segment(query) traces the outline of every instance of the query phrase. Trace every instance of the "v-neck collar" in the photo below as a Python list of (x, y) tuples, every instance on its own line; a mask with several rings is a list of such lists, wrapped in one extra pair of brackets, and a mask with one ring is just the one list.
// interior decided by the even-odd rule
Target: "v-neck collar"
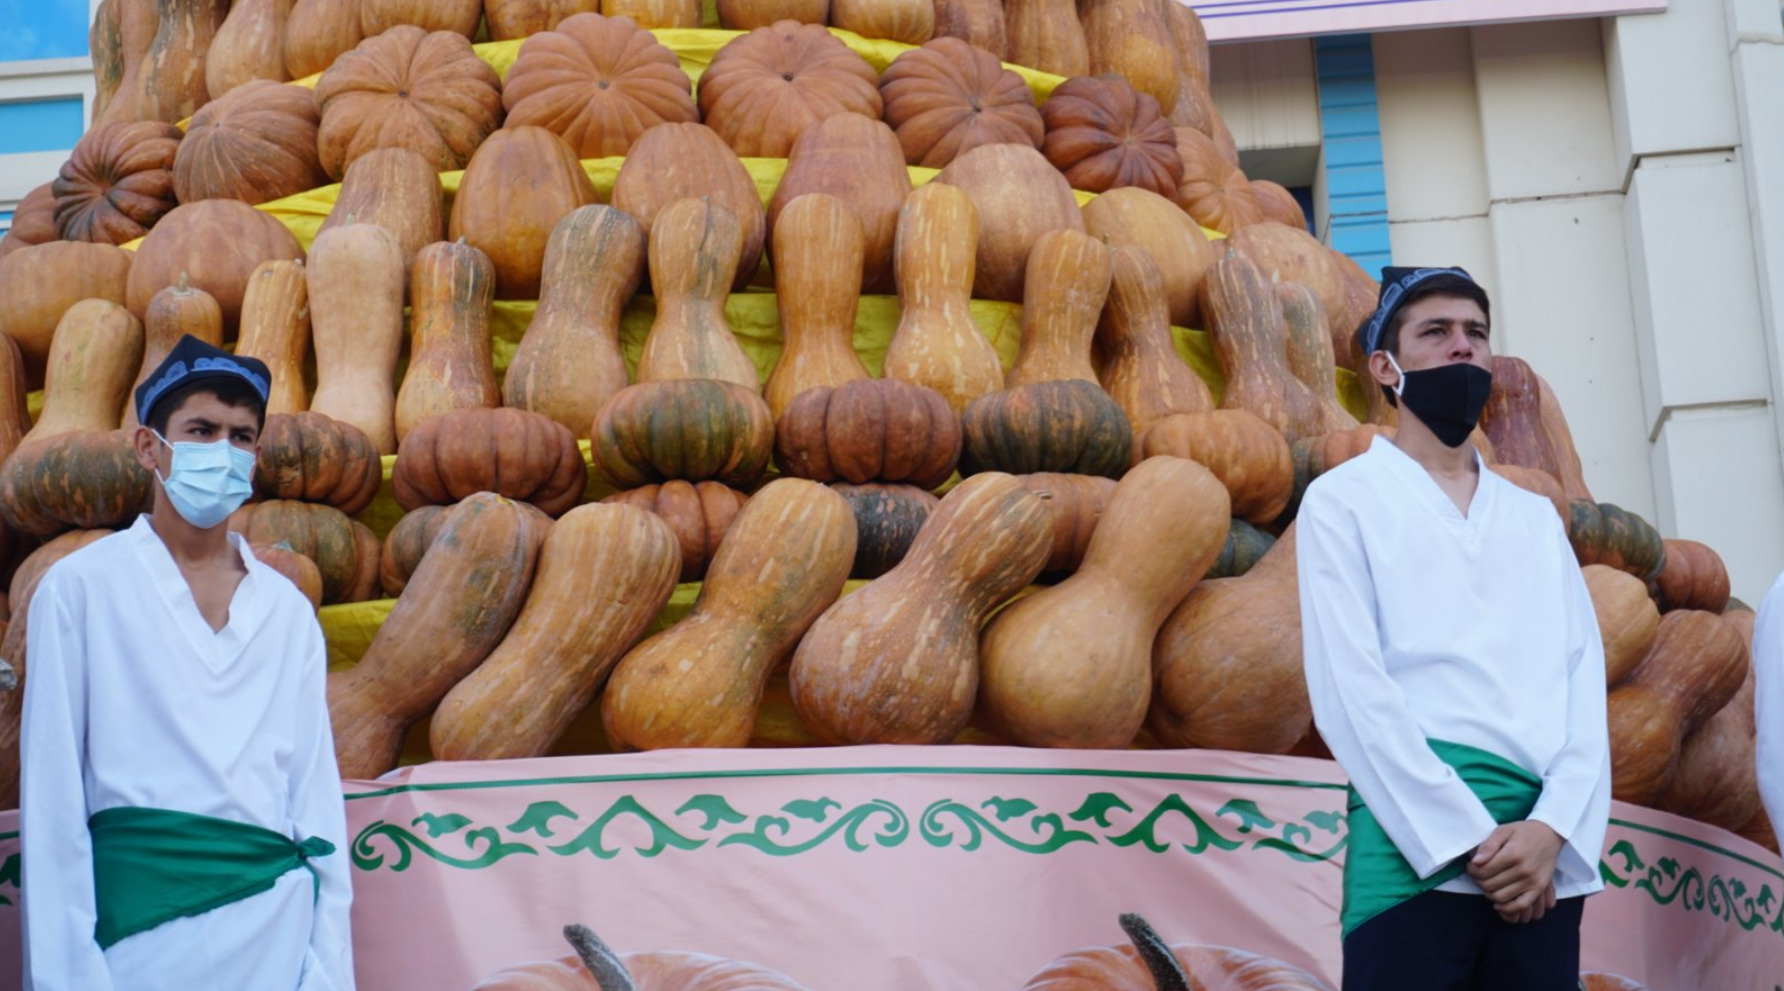
[(247, 572), (237, 585), (230, 602), (228, 617), (222, 629), (213, 630), (200, 611), (189, 584), (145, 513), (139, 517), (129, 532), (135, 543), (138, 556), (147, 571), (150, 583), (174, 623), (209, 671), (219, 674), (228, 669), (240, 655), (242, 647), (264, 618), (259, 596), (255, 593), (256, 569), (261, 566), (239, 534), (229, 533), (227, 539), (241, 557)]
[(1386, 437), (1378, 435), (1372, 441), (1370, 451), (1374, 453), (1384, 448), (1380, 453), (1399, 466), (1399, 471), (1424, 505), (1433, 513), (1450, 525), (1463, 527), (1470, 531), (1477, 530), (1483, 516), (1490, 511), (1493, 499), (1492, 474), (1486, 467), (1478, 449), (1470, 449), (1477, 473), (1477, 483), (1466, 512), (1461, 511), (1426, 468)]

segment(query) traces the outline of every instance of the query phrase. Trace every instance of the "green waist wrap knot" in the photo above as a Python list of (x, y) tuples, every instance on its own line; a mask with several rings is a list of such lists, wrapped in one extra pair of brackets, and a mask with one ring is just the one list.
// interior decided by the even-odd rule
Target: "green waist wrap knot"
[(97, 913), (95, 937), (102, 949), (177, 918), (198, 915), (270, 890), (279, 877), (300, 867), (310, 870), (317, 895), (321, 882), (310, 859), (334, 853), (334, 844), (315, 836), (299, 842), (263, 827), (189, 813), (152, 808), (122, 807), (103, 810), (90, 818)]
[[(1353, 788), (1348, 793), (1348, 834), (1341, 917), (1342, 935), (1347, 937), (1366, 920), (1462, 875), (1466, 859), (1458, 857), (1428, 878), (1420, 879)], [(1542, 780), (1528, 771), (1492, 753), (1470, 746), (1433, 739), (1427, 741), (1433, 752), (1454, 770), (1480, 799), (1496, 822), (1501, 824), (1527, 819), (1541, 794)]]

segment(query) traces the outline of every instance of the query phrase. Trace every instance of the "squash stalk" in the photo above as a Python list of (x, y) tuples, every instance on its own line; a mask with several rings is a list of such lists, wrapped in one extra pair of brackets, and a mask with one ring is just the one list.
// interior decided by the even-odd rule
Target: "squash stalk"
[(580, 924), (565, 925), (563, 934), (594, 979), (601, 991), (637, 991), (634, 981), (617, 954), (588, 927)]
[(1148, 968), (1159, 991), (1190, 991), (1189, 977), (1164, 941), (1144, 918), (1136, 913), (1123, 913), (1119, 919), (1119, 924), (1137, 950), (1141, 960)]

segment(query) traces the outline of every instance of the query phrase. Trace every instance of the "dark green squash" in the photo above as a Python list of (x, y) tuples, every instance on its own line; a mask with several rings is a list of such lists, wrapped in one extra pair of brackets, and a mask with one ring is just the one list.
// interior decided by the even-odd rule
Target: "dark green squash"
[(857, 528), (856, 555), (850, 577), (854, 579), (872, 579), (880, 577), (902, 561), (920, 529), (940, 500), (927, 490), (911, 485), (887, 483), (855, 484), (840, 482), (830, 486), (845, 498), (854, 516)]
[(1042, 472), (1057, 472), (1120, 477), (1128, 465), (1134, 438), (1124, 410), (1097, 384), (1076, 379), (1036, 382), (980, 397), (967, 406), (962, 416), (963, 442), (960, 469), (964, 476), (986, 471), (1000, 471), (1018, 475)]
[(1226, 578), (1237, 577), (1248, 572), (1276, 542), (1276, 537), (1238, 518), (1234, 518), (1222, 549), (1204, 578)]
[(1666, 553), (1664, 542), (1658, 530), (1636, 514), (1610, 503), (1594, 503), (1589, 500), (1575, 499), (1569, 505), (1568, 536), (1580, 565), (1601, 564), (1630, 573), (1646, 582), (1654, 577), (1663, 569)]
[(240, 533), (252, 544), (284, 544), (315, 562), (322, 576), (324, 605), (364, 601), (374, 598), (379, 592), (380, 543), (370, 529), (331, 506), (287, 500), (271, 500), (245, 505), (228, 518), (229, 530)]
[(20, 445), (0, 468), (0, 515), (21, 534), (44, 537), (72, 529), (91, 529), (126, 525), (151, 505), (153, 475), (138, 463), (129, 432), (85, 430), (51, 436)]
[(591, 451), (597, 472), (618, 488), (634, 488), (673, 479), (692, 481), (714, 479), (734, 487), (748, 486), (765, 474), (774, 441), (774, 423), (766, 402), (756, 393), (734, 383), (708, 379), (677, 379), (635, 384), (616, 393), (598, 412), (591, 434)]

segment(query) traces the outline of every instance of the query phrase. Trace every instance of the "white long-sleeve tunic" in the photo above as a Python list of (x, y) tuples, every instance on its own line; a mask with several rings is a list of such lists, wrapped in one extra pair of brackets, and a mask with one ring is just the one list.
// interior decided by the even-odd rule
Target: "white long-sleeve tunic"
[[(1427, 877), (1485, 840), (1496, 824), (1472, 790), (1425, 743), (1431, 737), (1490, 751), (1541, 778), (1542, 792), (1530, 818), (1549, 824), (1564, 840), (1554, 880), (1559, 898), (1601, 890), (1598, 862), (1608, 820), (1610, 779), (1602, 644), (1588, 592), (1553, 505), (1484, 469), (1465, 516), (1424, 468), (1386, 439), (1377, 438), (1368, 451), (1313, 481), (1297, 516), (1297, 555), (1306, 675), (1317, 729), (1390, 839), (1420, 877)], [(1479, 893), (1466, 873), (1441, 889)]]
[(1784, 574), (1780, 574), (1758, 608), (1752, 650), (1756, 697), (1756, 751), (1758, 782), (1763, 804), (1776, 829), (1784, 826), (1784, 788)]
[[(224, 630), (212, 632), (172, 557), (143, 516), (132, 528), (82, 548), (47, 571), (29, 607), (21, 812), (26, 991), (192, 991), (203, 987), (239, 991), (351, 991), (348, 860), (342, 795), (325, 703), (325, 647), (313, 610), (289, 580), (253, 558), (243, 539), (230, 535), (248, 570), (234, 594)], [(178, 918), (101, 950), (94, 939), (95, 903), (88, 818), (120, 805), (175, 810), (261, 826), (298, 840), (318, 836), (336, 845), (336, 853), (312, 861), (320, 876), (319, 898), (310, 872), (299, 868), (280, 877), (271, 890), (196, 916)]]

